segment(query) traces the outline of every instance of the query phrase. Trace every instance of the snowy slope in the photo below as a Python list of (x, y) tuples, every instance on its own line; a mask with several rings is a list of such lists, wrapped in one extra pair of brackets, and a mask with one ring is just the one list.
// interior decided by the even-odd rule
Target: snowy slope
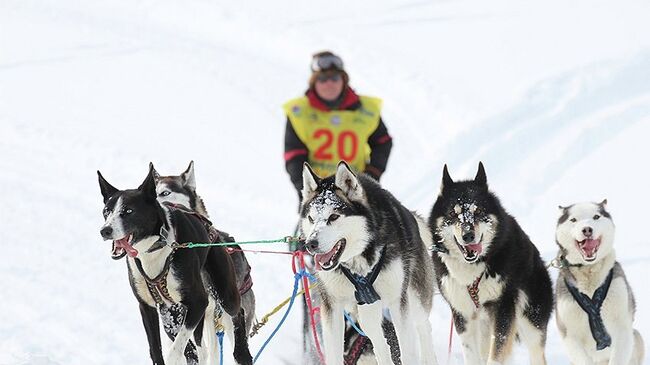
[[(408, 206), (426, 215), (437, 193), (443, 163), (448, 163), (453, 177), (473, 177), (478, 160), (485, 162), (490, 184), (549, 260), (556, 253), (553, 236), (558, 204), (607, 198), (617, 226), (617, 250), (638, 299), (637, 327), (650, 342), (650, 298), (643, 282), (650, 274), (645, 208), (650, 202), (642, 189), (647, 185), (650, 125), (650, 3), (640, 0), (417, 1), (332, 1), (325, 4), (284, 0), (235, 3), (212, 0), (1, 0), (0, 7), (0, 227), (3, 253), (0, 257), (0, 364), (85, 364), (148, 363), (146, 340), (136, 305), (127, 282), (125, 264), (109, 259), (109, 246), (99, 238), (102, 206), (95, 171), (99, 168), (111, 183), (120, 188), (136, 187), (144, 177), (149, 160), (164, 174), (179, 173), (194, 158), (199, 188), (217, 225), (242, 240), (277, 238), (291, 233), (295, 218), (296, 197), (283, 169), (282, 150), (284, 119), (279, 105), (302, 92), (306, 84), (310, 53), (329, 47), (342, 54), (358, 91), (385, 99), (384, 118), (394, 139), (394, 151), (382, 183)], [(292, 277), (286, 256), (255, 255), (251, 257), (260, 317), (291, 292)], [(299, 363), (300, 339), (298, 311), (260, 359), (263, 364)], [(445, 361), (450, 310), (438, 299), (432, 317), (438, 360)], [(568, 364), (553, 324), (546, 353), (551, 364)], [(456, 340), (451, 363), (461, 364), (460, 347)], [(253, 351), (269, 333), (268, 329), (251, 342)], [(519, 348), (514, 363), (526, 363), (526, 353)]]

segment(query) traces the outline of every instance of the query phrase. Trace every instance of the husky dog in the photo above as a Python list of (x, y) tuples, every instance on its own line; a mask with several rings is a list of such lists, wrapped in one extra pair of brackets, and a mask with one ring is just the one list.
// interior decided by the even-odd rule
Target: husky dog
[[(206, 219), (209, 218), (207, 210), (203, 201), (196, 191), (196, 187), (194, 169), (194, 163), (192, 160), (188, 167), (181, 175), (175, 176), (162, 176), (154, 169), (154, 176), (156, 183), (157, 200), (162, 203), (168, 202), (178, 206), (184, 206), (199, 214)], [(237, 244), (228, 248), (234, 266), (237, 282), (241, 297), (241, 305), (245, 313), (246, 333), (248, 334), (255, 319), (255, 311), (256, 301), (252, 286), (251, 268), (244, 253)], [(214, 242), (233, 242), (236, 240), (227, 233), (213, 228), (215, 237)]]
[[(105, 206), (103, 211), (105, 222), (100, 231), (103, 240), (112, 240), (112, 257), (118, 259), (127, 255), (127, 265), (131, 287), (140, 307), (140, 311), (149, 343), (151, 359), (155, 365), (178, 365), (187, 363), (184, 352), (192, 335), (199, 351), (199, 364), (216, 363), (216, 353), (207, 350), (216, 342), (215, 322), (222, 316), (226, 323), (232, 323), (232, 327), (225, 330), (234, 332), (235, 342), (234, 356), (238, 364), (252, 364), (252, 358), (248, 349), (247, 339), (233, 265), (229, 254), (222, 248), (175, 249), (173, 242), (207, 242), (208, 233), (202, 221), (194, 215), (158, 204), (153, 169), (149, 168), (149, 173), (138, 189), (119, 190), (108, 183), (98, 171), (99, 183)], [(162, 355), (158, 316), (168, 314), (171, 306), (182, 308), (183, 314), (178, 320), (178, 326), (164, 329), (174, 340), (164, 359)]]
[[(399, 343), (402, 364), (436, 364), (428, 315), (432, 307), (433, 287), (433, 268), (426, 249), (431, 242), (425, 223), (408, 210), (394, 197), (369, 177), (354, 174), (345, 162), (340, 162), (334, 176), (320, 179), (306, 163), (304, 167), (301, 212), (301, 227), (307, 251), (313, 255), (317, 270), (317, 287), (322, 303), (322, 325), (326, 363), (331, 364), (342, 364), (344, 352), (344, 310), (356, 312), (362, 328), (371, 340), (378, 365), (391, 364), (390, 350), (382, 331), (383, 307), (389, 307)], [(421, 237), (428, 237), (426, 244)], [(414, 334), (419, 340), (413, 340)]]
[(561, 208), (556, 233), (556, 240), (560, 249), (557, 261), (560, 271), (557, 283), (556, 300), (556, 318), (558, 327), (571, 361), (574, 365), (597, 364), (626, 365), (641, 365), (644, 357), (644, 346), (640, 333), (633, 328), (635, 309), (635, 300), (622, 268), (616, 260), (613, 246), (615, 226), (606, 208), (607, 200), (600, 203), (580, 203)]
[(455, 327), (461, 338), (465, 364), (503, 364), (510, 355), (514, 340), (518, 336), (528, 347), (531, 364), (546, 364), (544, 351), (548, 321), (553, 308), (553, 297), (551, 280), (538, 251), (513, 217), (506, 212), (495, 195), (488, 190), (487, 179), (483, 164), (479, 163), (478, 172), (474, 180), (454, 182), (450, 176), (445, 164), (441, 190), (432, 210), (429, 221), (435, 243), (433, 247), (433, 259), (438, 287), (452, 310)]

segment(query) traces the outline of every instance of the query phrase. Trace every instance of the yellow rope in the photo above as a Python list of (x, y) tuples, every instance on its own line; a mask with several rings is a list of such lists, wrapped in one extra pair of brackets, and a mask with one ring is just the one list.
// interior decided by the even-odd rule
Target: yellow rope
[[(291, 301), (291, 296), (287, 298), (274, 308), (268, 313), (264, 316), (262, 318), (259, 322), (255, 324), (251, 330), (250, 338), (256, 335), (261, 328), (268, 322), (269, 318), (275, 314)], [(296, 293), (296, 297), (304, 294), (304, 289)], [(308, 287), (311, 289), (314, 287), (314, 283)]]

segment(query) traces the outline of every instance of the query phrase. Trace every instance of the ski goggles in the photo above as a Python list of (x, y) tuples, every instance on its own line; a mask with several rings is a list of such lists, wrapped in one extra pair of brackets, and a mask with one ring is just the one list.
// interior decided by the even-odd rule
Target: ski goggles
[(328, 81), (337, 82), (341, 80), (342, 79), (342, 75), (341, 74), (337, 72), (338, 73), (327, 74), (329, 73), (323, 73), (319, 74), (316, 78), (317, 81), (323, 83)]
[(332, 54), (327, 55), (319, 56), (313, 58), (312, 62), (311, 67), (312, 72), (318, 72), (331, 69), (343, 70), (343, 62), (341, 58), (337, 56)]

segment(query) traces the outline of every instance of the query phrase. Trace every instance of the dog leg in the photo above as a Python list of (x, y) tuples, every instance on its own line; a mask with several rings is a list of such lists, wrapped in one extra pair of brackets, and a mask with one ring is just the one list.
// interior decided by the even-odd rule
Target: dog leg
[(149, 345), (150, 355), (154, 365), (163, 364), (163, 360), (160, 335), (159, 322), (157, 309), (148, 305), (140, 300), (139, 306), (142, 319)]
[[(369, 338), (373, 344), (373, 348), (377, 361), (378, 365), (387, 365), (392, 363), (390, 351), (381, 326), (383, 319), (383, 311), (382, 302), (380, 301), (371, 304), (361, 305), (357, 306), (361, 328)], [(342, 334), (340, 338), (342, 339)]]
[(181, 301), (186, 306), (187, 310), (184, 323), (179, 329), (179, 331), (174, 340), (165, 360), (165, 365), (184, 365), (185, 361), (184, 350), (194, 331), (200, 321), (204, 319), (205, 311), (208, 305), (208, 300), (207, 295), (202, 287), (201, 287), (192, 292), (200, 294), (194, 294), (197, 296)]
[(634, 340), (633, 329), (629, 328), (621, 328), (618, 330), (611, 331), (612, 334), (618, 334), (618, 336), (612, 336), (611, 354), (610, 356), (609, 365), (629, 364), (632, 358), (632, 353), (634, 345)]
[(420, 340), (420, 363), (427, 365), (436, 365), (437, 363), (433, 345), (432, 332), (431, 324), (429, 320), (430, 307), (427, 311), (420, 303), (416, 303), (414, 310), (414, 320), (418, 336)]
[(232, 319), (233, 328), (234, 346), (233, 355), (237, 364), (242, 365), (253, 365), (253, 359), (250, 353), (248, 345), (248, 334), (246, 330), (245, 318), (243, 307), (237, 316)]
[(466, 318), (461, 314), (453, 310), (453, 318), (456, 331), (460, 337), (463, 348), (464, 365), (477, 365), (485, 363), (480, 360), (478, 331), (480, 331), (480, 322), (477, 317), (473, 318)]
[(515, 309), (515, 296), (509, 293), (504, 293), (501, 303), (494, 313), (493, 334), (491, 338), (490, 351), (488, 361), (488, 365), (496, 365), (503, 364), (510, 356), (516, 334), (517, 319)]
[[(344, 327), (343, 307), (333, 302), (331, 306), (323, 305), (321, 308), (321, 318), (323, 337), (323, 341), (325, 361), (328, 364), (339, 364), (343, 363), (344, 349)], [(311, 338), (312, 335), (308, 329), (304, 336), (308, 336)]]
[(544, 353), (546, 338), (546, 328), (542, 329), (536, 327), (525, 317), (520, 317), (517, 321), (517, 328), (519, 336), (522, 341), (527, 347), (529, 351), (530, 361), (530, 365), (546, 365), (545, 353)]
[(574, 338), (566, 335), (563, 339), (563, 343), (570, 361), (574, 365), (593, 365), (594, 363), (588, 355), (585, 350), (582, 343), (578, 342)]
[[(388, 306), (390, 311), (391, 317), (398, 340), (400, 352), (400, 357), (402, 364), (415, 364), (419, 363), (417, 356), (418, 344), (412, 337), (416, 330), (414, 323), (414, 318), (411, 318), (411, 313), (409, 305), (402, 306), (400, 300)], [(421, 321), (421, 318), (416, 319)]]
[(642, 365), (644, 358), (644, 349), (645, 349), (643, 340), (640, 334), (637, 330), (634, 330), (634, 346), (632, 358), (630, 365)]
[(214, 364), (218, 363), (218, 351), (219, 353), (218, 345), (216, 337), (215, 322), (215, 304), (213, 300), (210, 300), (210, 303), (206, 310), (205, 315), (204, 327), (203, 336), (202, 346), (205, 350), (205, 359), (200, 360), (206, 362), (200, 362), (201, 365), (206, 364)]

